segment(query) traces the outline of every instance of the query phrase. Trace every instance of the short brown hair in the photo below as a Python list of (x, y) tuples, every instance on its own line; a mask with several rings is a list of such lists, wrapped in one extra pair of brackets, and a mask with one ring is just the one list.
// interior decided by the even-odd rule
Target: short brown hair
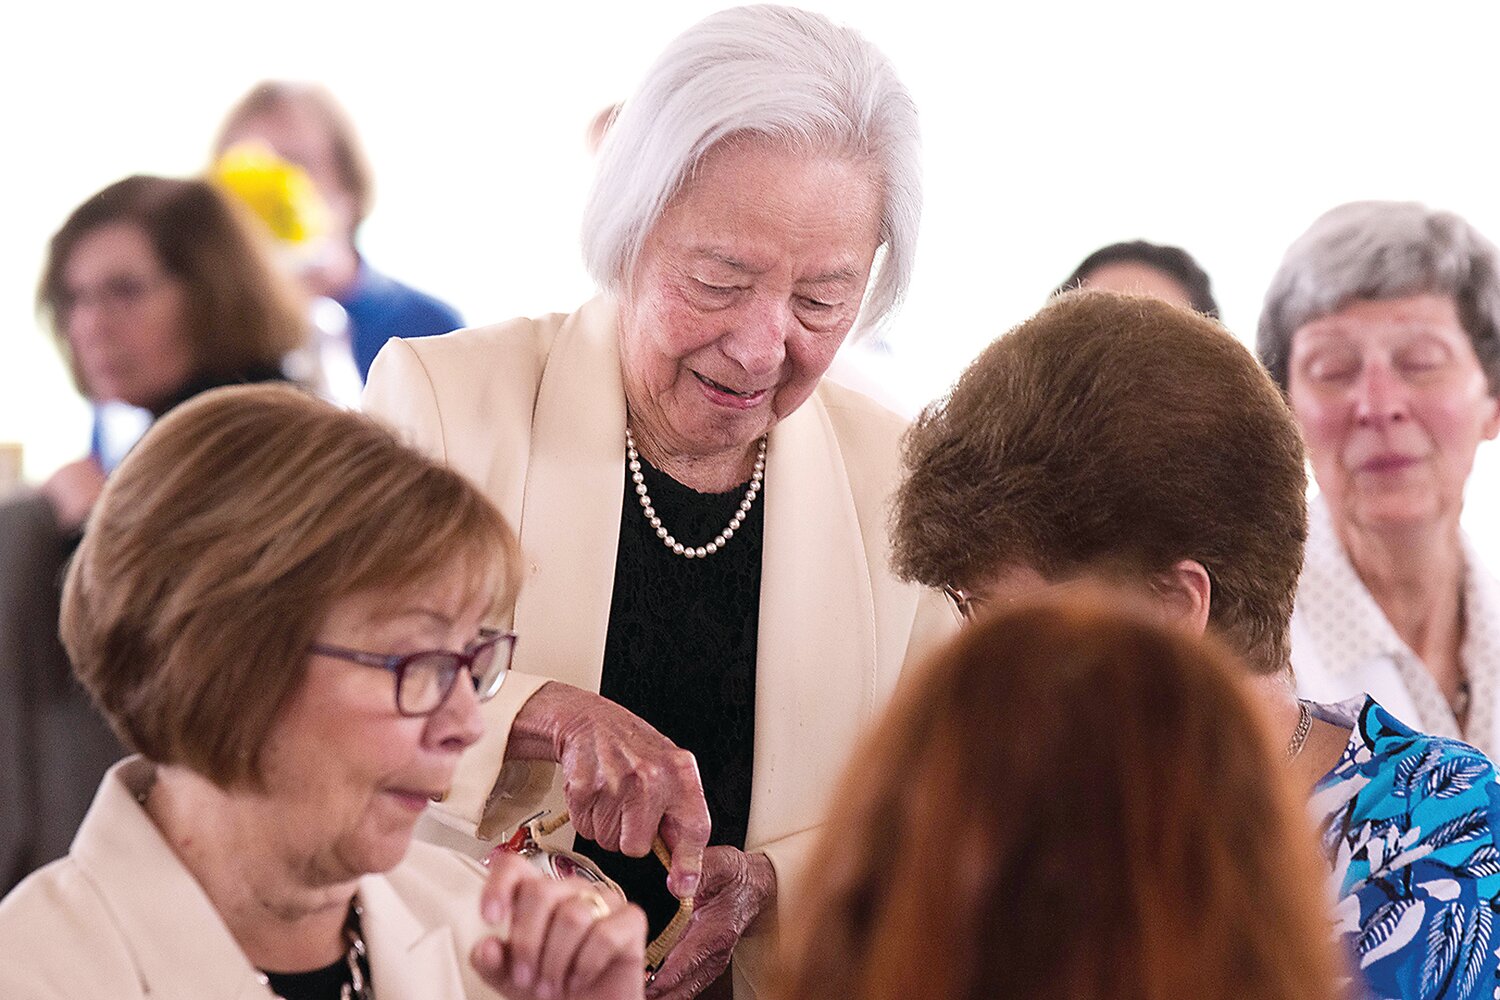
[(1088, 592), (1024, 603), (976, 623), (904, 684), (844, 778), (809, 870), (801, 907), (790, 912), (790, 963), (780, 996), (846, 1000), (980, 1000), (987, 997), (1161, 1000), (1319, 1000), (1343, 996), (1314, 834), (1238, 665), (1221, 644), (1155, 625), (1143, 614), (1118, 610), (1121, 596)]
[(259, 753), (272, 722), (304, 677), (308, 646), (335, 599), (354, 593), (413, 585), (456, 560), (466, 567), (477, 593), (493, 594), (493, 613), (511, 606), (519, 563), (514, 537), (499, 512), (459, 474), (403, 446), (381, 425), (285, 385), (256, 385), (211, 390), (176, 408), (155, 424), (108, 481), (66, 579), (61, 614), (62, 638), (78, 675), (126, 744), (158, 763), (183, 763), (222, 786), (259, 780)]
[(1210, 623), (1258, 672), (1275, 673), (1289, 664), (1288, 630), (1307, 530), (1303, 449), (1295, 421), (1280, 393), (1252, 355), (1215, 321), (1146, 297), (1083, 291), (1065, 294), (985, 350), (964, 373), (950, 394), (922, 413), (905, 439), (906, 478), (898, 493), (893, 526), (896, 570), (927, 585), (974, 584), (1008, 567), (1029, 567), (1052, 579), (1105, 568), (1136, 576), (1163, 572), (1184, 558), (1199, 561), (1211, 577)]
[(350, 116), (329, 90), (319, 84), (267, 79), (257, 84), (233, 106), (221, 125), (213, 147), (217, 154), (223, 152), (227, 143), (250, 119), (279, 112), (287, 108), (296, 107), (311, 115), (321, 126), (329, 138), (333, 161), (332, 165), (341, 185), (353, 202), (355, 227), (363, 222), (372, 208), (374, 196), (373, 172)]
[(195, 379), (230, 379), (249, 371), (277, 368), (285, 355), (305, 345), (307, 327), (302, 304), (294, 287), (279, 272), (262, 237), (233, 204), (206, 181), (136, 175), (107, 186), (80, 205), (51, 239), (37, 295), (37, 308), (49, 325), (83, 395), (93, 395), (71, 353), (66, 334), (69, 300), (64, 274), (75, 248), (87, 236), (106, 225), (125, 223), (138, 226), (148, 238), (164, 269), (183, 283), (187, 305), (187, 330)]

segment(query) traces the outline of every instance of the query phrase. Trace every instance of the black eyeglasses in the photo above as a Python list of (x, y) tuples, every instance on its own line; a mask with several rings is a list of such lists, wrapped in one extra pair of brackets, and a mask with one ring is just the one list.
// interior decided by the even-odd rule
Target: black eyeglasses
[(386, 655), (359, 651), (315, 642), (308, 648), (314, 653), (390, 671), (395, 675), (397, 709), (401, 715), (414, 717), (428, 715), (438, 709), (448, 698), (461, 671), (467, 668), (480, 703), (492, 699), (502, 685), (509, 669), (516, 639), (515, 632), (486, 628), (480, 630), (479, 637), (462, 652), (431, 650), (402, 655)]

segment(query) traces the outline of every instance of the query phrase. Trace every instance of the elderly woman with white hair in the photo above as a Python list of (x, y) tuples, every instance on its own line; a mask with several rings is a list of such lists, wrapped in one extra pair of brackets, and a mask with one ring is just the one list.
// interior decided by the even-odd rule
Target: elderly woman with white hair
[(1495, 757), (1500, 748), (1500, 591), (1459, 528), (1465, 486), (1479, 445), (1500, 432), (1500, 277), (1495, 246), (1459, 216), (1417, 204), (1372, 201), (1346, 204), (1327, 213), (1290, 247), (1267, 295), (1257, 337), (1260, 356), (1286, 394), (1303, 432), (1321, 495), (1315, 500), (1293, 627), (1293, 661), (1304, 696), (1330, 702), (1366, 691), (1409, 725), (1427, 732), (1461, 738)]
[[(719, 978), (732, 954), (736, 996), (754, 995), (764, 982), (776, 900), (796, 877), (846, 754), (905, 666), (957, 626), (940, 595), (897, 580), (889, 567), (885, 504), (895, 484), (902, 420), (822, 377), (842, 342), (884, 322), (907, 289), (920, 210), (918, 116), (887, 60), (857, 33), (799, 9), (762, 6), (727, 10), (696, 24), (667, 47), (609, 131), (584, 219), (584, 254), (603, 293), (578, 311), (387, 345), (372, 369), (365, 405), (480, 485), (518, 529), (529, 567), (514, 619), (528, 639), (516, 651), (513, 678), (486, 712), (491, 735), (470, 751), (430, 836), (481, 850), (538, 809), (568, 810), (580, 843), (661, 926), (684, 897), (697, 897), (688, 931), (647, 988), (648, 996), (691, 997)], [(658, 832), (672, 853), (669, 878), (646, 856)]]

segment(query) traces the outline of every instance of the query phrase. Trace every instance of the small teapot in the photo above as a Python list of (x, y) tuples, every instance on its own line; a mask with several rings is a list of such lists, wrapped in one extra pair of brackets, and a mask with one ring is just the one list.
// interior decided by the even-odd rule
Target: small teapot
[[(592, 859), (571, 850), (546, 847), (539, 841), (569, 823), (569, 814), (565, 811), (552, 818), (543, 811), (522, 822), (511, 837), (494, 848), (483, 863), (487, 866), (495, 855), (502, 852), (516, 854), (529, 862), (547, 877), (562, 881), (576, 879), (583, 881), (599, 892), (613, 905), (629, 902), (621, 887), (601, 871)], [(665, 929), (646, 948), (646, 970), (654, 974), (685, 931), (693, 910), (693, 898), (679, 900), (678, 911)], [(659, 835), (653, 841), (653, 852), (665, 868), (670, 868), (670, 853)]]

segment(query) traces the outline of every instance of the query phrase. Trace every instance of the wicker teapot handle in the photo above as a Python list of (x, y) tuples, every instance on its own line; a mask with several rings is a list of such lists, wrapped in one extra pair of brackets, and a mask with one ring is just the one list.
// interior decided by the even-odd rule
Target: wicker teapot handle
[[(645, 953), (647, 969), (653, 972), (658, 969), (671, 950), (683, 936), (694, 908), (694, 901), (691, 896), (679, 900), (677, 913), (659, 935), (647, 945)], [(570, 821), (570, 815), (566, 810), (553, 816), (543, 817), (536, 824), (537, 832), (544, 836), (554, 832)], [(664, 867), (670, 869), (670, 852), (661, 837), (657, 835), (653, 840), (652, 851)]]

